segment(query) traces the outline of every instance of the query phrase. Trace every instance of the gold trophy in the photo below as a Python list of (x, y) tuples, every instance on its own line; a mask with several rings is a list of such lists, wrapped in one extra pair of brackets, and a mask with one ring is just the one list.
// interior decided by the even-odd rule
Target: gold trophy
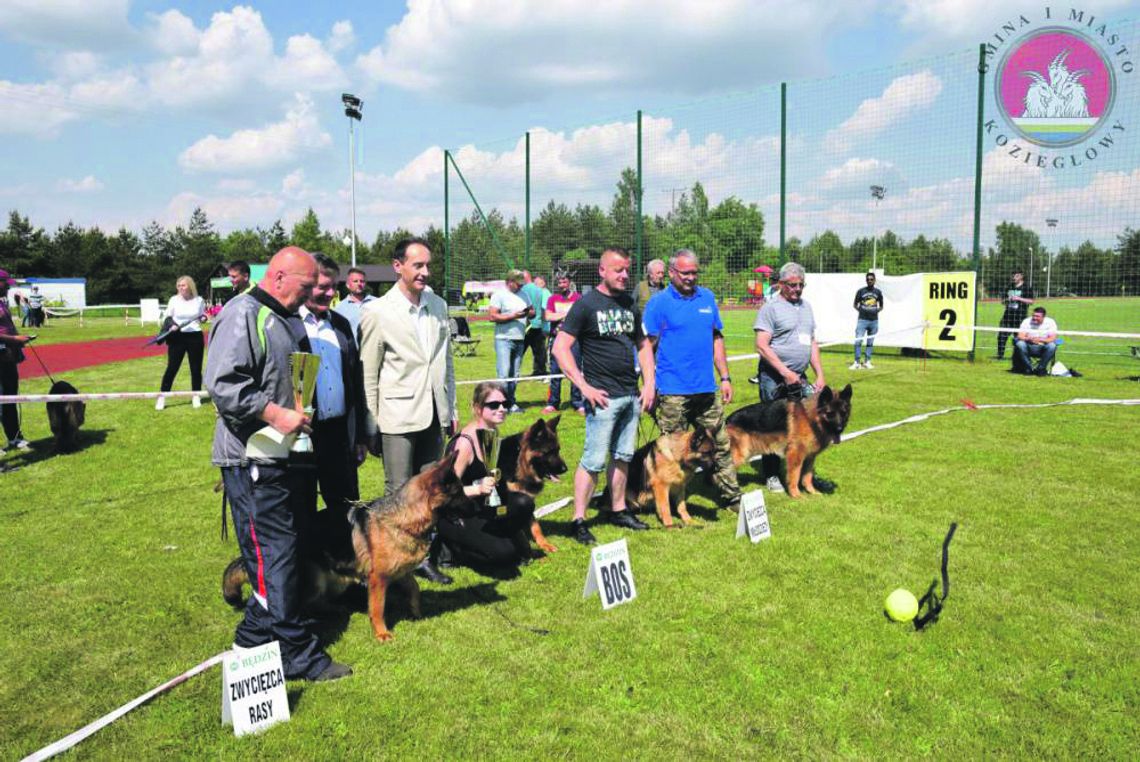
[[(292, 382), (295, 411), (311, 417), (313, 413), (313, 402), (320, 365), (320, 359), (318, 355), (304, 352), (293, 352), (290, 356), (290, 364), (292, 372)], [(296, 438), (291, 450), (298, 453), (313, 453), (313, 445), (309, 434), (301, 431)]]
[[(501, 471), (498, 467), (501, 440), (498, 431), (494, 429), (477, 429), (476, 431), (485, 459), (489, 475), (497, 485), (501, 477)], [(505, 516), (507, 511), (500, 499), (496, 488), (487, 496), (487, 506), (495, 508), (496, 516)]]

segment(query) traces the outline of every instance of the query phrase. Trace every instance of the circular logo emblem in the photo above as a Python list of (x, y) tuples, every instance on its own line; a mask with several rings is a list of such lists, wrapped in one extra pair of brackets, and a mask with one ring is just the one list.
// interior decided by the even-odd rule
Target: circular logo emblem
[(1028, 35), (1008, 50), (997, 69), (995, 88), (998, 104), (1005, 118), (1023, 138), (1039, 146), (1054, 147), (1073, 145), (1089, 138), (1110, 114), (1116, 90), (1115, 74), (1104, 55), (1094, 43), (1082, 34), (1061, 27), (1045, 27)]

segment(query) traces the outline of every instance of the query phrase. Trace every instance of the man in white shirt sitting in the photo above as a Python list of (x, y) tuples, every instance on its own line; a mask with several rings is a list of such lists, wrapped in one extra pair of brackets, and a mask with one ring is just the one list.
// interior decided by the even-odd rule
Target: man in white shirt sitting
[[(1015, 351), (1022, 373), (1043, 376), (1048, 374), (1048, 368), (1056, 353), (1057, 323), (1051, 318), (1046, 317), (1046, 309), (1038, 306), (1031, 316), (1022, 321), (1015, 342)], [(1030, 358), (1038, 358), (1036, 367), (1032, 367)]]

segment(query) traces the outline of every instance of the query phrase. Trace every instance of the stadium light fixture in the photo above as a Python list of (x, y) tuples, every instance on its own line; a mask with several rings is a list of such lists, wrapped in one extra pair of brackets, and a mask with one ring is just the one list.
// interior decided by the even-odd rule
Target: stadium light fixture
[(348, 153), (350, 169), (351, 226), (352, 237), (351, 242), (351, 266), (356, 268), (356, 241), (355, 188), (355, 144), (354, 123), (362, 120), (363, 101), (351, 93), (342, 93), (342, 102), (345, 108), (345, 114), (349, 122), (349, 148)]
[[(1047, 289), (1046, 298), (1051, 297), (1051, 281), (1052, 259), (1052, 252), (1049, 252), (1047, 270)], [(1055, 230), (1060, 220), (1056, 218), (1046, 218), (1045, 221), (1048, 227)], [(1056, 248), (1056, 235), (1054, 235), (1054, 248)]]
[[(877, 185), (871, 185), (870, 190), (872, 197), (875, 201), (876, 210), (877, 212), (878, 202), (885, 198), (886, 190), (885, 186)], [(872, 271), (877, 271), (877, 231), (873, 231), (873, 258)]]

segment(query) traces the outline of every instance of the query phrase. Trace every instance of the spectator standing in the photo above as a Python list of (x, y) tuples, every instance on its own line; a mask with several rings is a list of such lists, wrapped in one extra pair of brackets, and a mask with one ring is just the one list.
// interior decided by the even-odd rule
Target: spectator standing
[[(15, 280), (4, 270), (0, 270), (0, 395), (15, 395), (19, 393), (19, 365), (24, 359), (23, 346), (30, 341), (31, 337), (19, 334), (12, 316), (7, 297), (10, 288), (15, 285)], [(30, 446), (21, 431), (19, 407), (16, 403), (0, 404), (0, 421), (7, 439), (6, 449), (28, 450)]]
[[(1057, 349), (1056, 343), (1058, 328), (1054, 319), (1047, 317), (1046, 308), (1039, 307), (1034, 310), (1032, 315), (1024, 320), (1020, 326), (1014, 346), (1024, 373), (1042, 376), (1048, 375), (1049, 365), (1054, 359)], [(1037, 358), (1036, 368), (1031, 363), (1030, 358)]]
[[(858, 312), (858, 317), (855, 331), (854, 354), (854, 361), (850, 368), (852, 370), (863, 369), (874, 369), (871, 360), (875, 337), (879, 330), (878, 317), (884, 306), (883, 294), (876, 286), (876, 277), (874, 273), (866, 273), (866, 285), (857, 291), (854, 298), (853, 307)], [(863, 336), (867, 336), (864, 349)], [(863, 360), (859, 357), (862, 348)]]
[(227, 271), (232, 287), (232, 293), (231, 297), (246, 293), (253, 289), (253, 285), (251, 282), (251, 272), (250, 265), (245, 260), (237, 260), (227, 265)]
[[(790, 389), (798, 389), (803, 396), (809, 396), (824, 387), (825, 381), (816, 338), (814, 316), (810, 305), (802, 297), (805, 281), (805, 271), (801, 265), (790, 261), (780, 268), (778, 285), (779, 293), (768, 300), (758, 312), (754, 325), (757, 352), (761, 355), (758, 375), (760, 399), (765, 402), (774, 400), (789, 393)], [(762, 469), (770, 492), (781, 492), (785, 491), (778, 475), (780, 459), (775, 454), (762, 457)], [(817, 476), (814, 481), (818, 489), (823, 481), (822, 492), (835, 487)], [(809, 365), (815, 373), (815, 387), (807, 382), (806, 371)]]
[(522, 271), (513, 269), (506, 274), (506, 287), (494, 293), (490, 300), (488, 314), (495, 325), (496, 374), (505, 384), (510, 412), (520, 412), (516, 397), (517, 381), (513, 380), (520, 375), (522, 358), (526, 346), (525, 339), (532, 308), (520, 294), (526, 278)]
[(44, 298), (39, 289), (38, 285), (33, 285), (29, 293), (25, 298), (28, 308), (28, 326), (34, 328), (42, 327), (44, 323)]
[[(167, 364), (161, 383), (161, 393), (169, 392), (185, 356), (188, 360), (190, 370), (192, 391), (199, 392), (202, 387), (202, 367), (205, 344), (202, 323), (206, 318), (206, 306), (204, 300), (198, 295), (194, 281), (190, 276), (182, 275), (176, 282), (177, 293), (171, 297), (163, 317), (171, 319), (176, 328), (166, 337), (167, 355)], [(155, 409), (161, 411), (165, 406), (165, 398), (161, 395), (156, 400)], [(200, 407), (201, 401), (199, 395), (193, 395), (192, 402), (194, 408)]]
[[(648, 527), (627, 510), (625, 495), (629, 464), (636, 450), (639, 413), (652, 409), (655, 397), (654, 358), (652, 348), (643, 333), (641, 319), (627, 290), (629, 277), (629, 254), (622, 249), (612, 246), (603, 252), (599, 266), (600, 285), (573, 304), (563, 322), (554, 346), (554, 354), (566, 377), (580, 388), (587, 407), (584, 451), (574, 477), (573, 537), (581, 544), (592, 545), (596, 540), (585, 524), (585, 512), (601, 472), (606, 469), (612, 509), (607, 515), (612, 524), (635, 530), (644, 530)], [(572, 349), (577, 342), (581, 344), (582, 368), (575, 360)], [(639, 394), (635, 358), (639, 356), (643, 382)]]
[[(357, 469), (366, 457), (367, 416), (359, 354), (355, 334), (348, 319), (330, 308), (339, 277), (339, 266), (327, 255), (316, 253), (314, 257), (318, 266), (318, 279), (313, 291), (299, 311), (313, 353), (320, 357), (320, 365), (317, 377), (312, 432), (317, 471), (316, 482), (311, 481), (307, 503), (313, 513), (316, 509), (316, 488), (318, 484), (327, 509), (335, 511), (343, 517), (344, 539), (349, 537), (347, 518), (348, 502), (359, 500)], [(351, 547), (342, 549), (350, 556)]]
[[(724, 406), (732, 401), (733, 393), (722, 332), (723, 325), (713, 291), (698, 285), (699, 260), (691, 250), (681, 249), (671, 258), (669, 267), (670, 285), (650, 299), (642, 319), (645, 331), (656, 351), (657, 410), (656, 417), (662, 435), (700, 426), (715, 433), (716, 449), (716, 470), (713, 477), (723, 507), (738, 511), (741, 496), (725, 425)], [(713, 377), (714, 367), (720, 381)]]
[(302, 624), (300, 606), (298, 538), (306, 536), (307, 524), (304, 483), (309, 472), (285, 457), (250, 457), (245, 449), (250, 436), (267, 424), (282, 435), (295, 435), (309, 428), (310, 418), (294, 409), (290, 356), (293, 352), (310, 350), (306, 332), (296, 312), (310, 295), (319, 277), (316, 262), (308, 253), (296, 247), (286, 247), (271, 258), (265, 277), (256, 288), (235, 298), (220, 315), (206, 370), (207, 386), (218, 411), (212, 453), (213, 463), (220, 467), (245, 568), (254, 588), (234, 637), (235, 646), (249, 648), (278, 640), (286, 679), (331, 680), (352, 674), (350, 667), (334, 662), (321, 649), (316, 635)]
[[(1005, 307), (998, 327), (1018, 329), (1028, 314), (1028, 308), (1033, 302), (1033, 291), (1025, 282), (1023, 273), (1019, 270), (1015, 270), (1011, 275), (1011, 280), (1002, 301)], [(1003, 360), (1006, 344), (1015, 331), (999, 331), (997, 338), (997, 348), (996, 359)]]
[[(558, 377), (562, 372), (553, 348), (561, 325), (572, 306), (581, 296), (574, 287), (568, 274), (563, 271), (553, 276), (557, 292), (552, 294), (545, 305), (544, 314), (551, 327), (549, 341), (550, 371), (555, 377), (551, 377), (546, 406), (542, 412), (548, 414), (556, 412), (561, 403), (561, 392), (562, 378)], [(570, 402), (572, 409), (580, 415), (585, 415), (584, 403), (579, 387), (570, 382)], [(576, 341), (571, 348), (572, 355), (576, 363), (581, 366), (580, 344)]]
[[(530, 350), (532, 357), (532, 375), (543, 376), (548, 375), (547, 340), (551, 326), (545, 318), (545, 306), (552, 293), (546, 288), (545, 280), (540, 276), (531, 281), (525, 282), (518, 294), (533, 311), (533, 316), (528, 320), (525, 336), (525, 348)], [(530, 275), (524, 271), (524, 279)]]
[[(456, 427), (456, 390), (450, 343), (449, 318), (446, 303), (439, 296), (426, 292), (432, 254), (426, 240), (408, 237), (395, 245), (392, 262), (398, 281), (386, 294), (362, 307), (359, 335), (364, 391), (370, 416), (367, 425), (374, 455), (383, 452), (386, 496), (395, 493), (415, 474), (442, 456), (444, 429), (449, 436)], [(436, 541), (416, 574), (437, 583), (450, 584), (452, 579), (435, 568), (439, 545)]]
[(642, 315), (647, 304), (652, 297), (664, 289), (667, 283), (665, 276), (666, 267), (664, 261), (660, 259), (654, 259), (647, 264), (646, 271), (646, 278), (637, 284), (636, 290), (635, 309)]
[(335, 311), (349, 320), (354, 340), (358, 340), (358, 333), (361, 311), (366, 304), (378, 298), (369, 293), (365, 274), (363, 270), (354, 267), (348, 270), (346, 280), (347, 297), (336, 305)]

